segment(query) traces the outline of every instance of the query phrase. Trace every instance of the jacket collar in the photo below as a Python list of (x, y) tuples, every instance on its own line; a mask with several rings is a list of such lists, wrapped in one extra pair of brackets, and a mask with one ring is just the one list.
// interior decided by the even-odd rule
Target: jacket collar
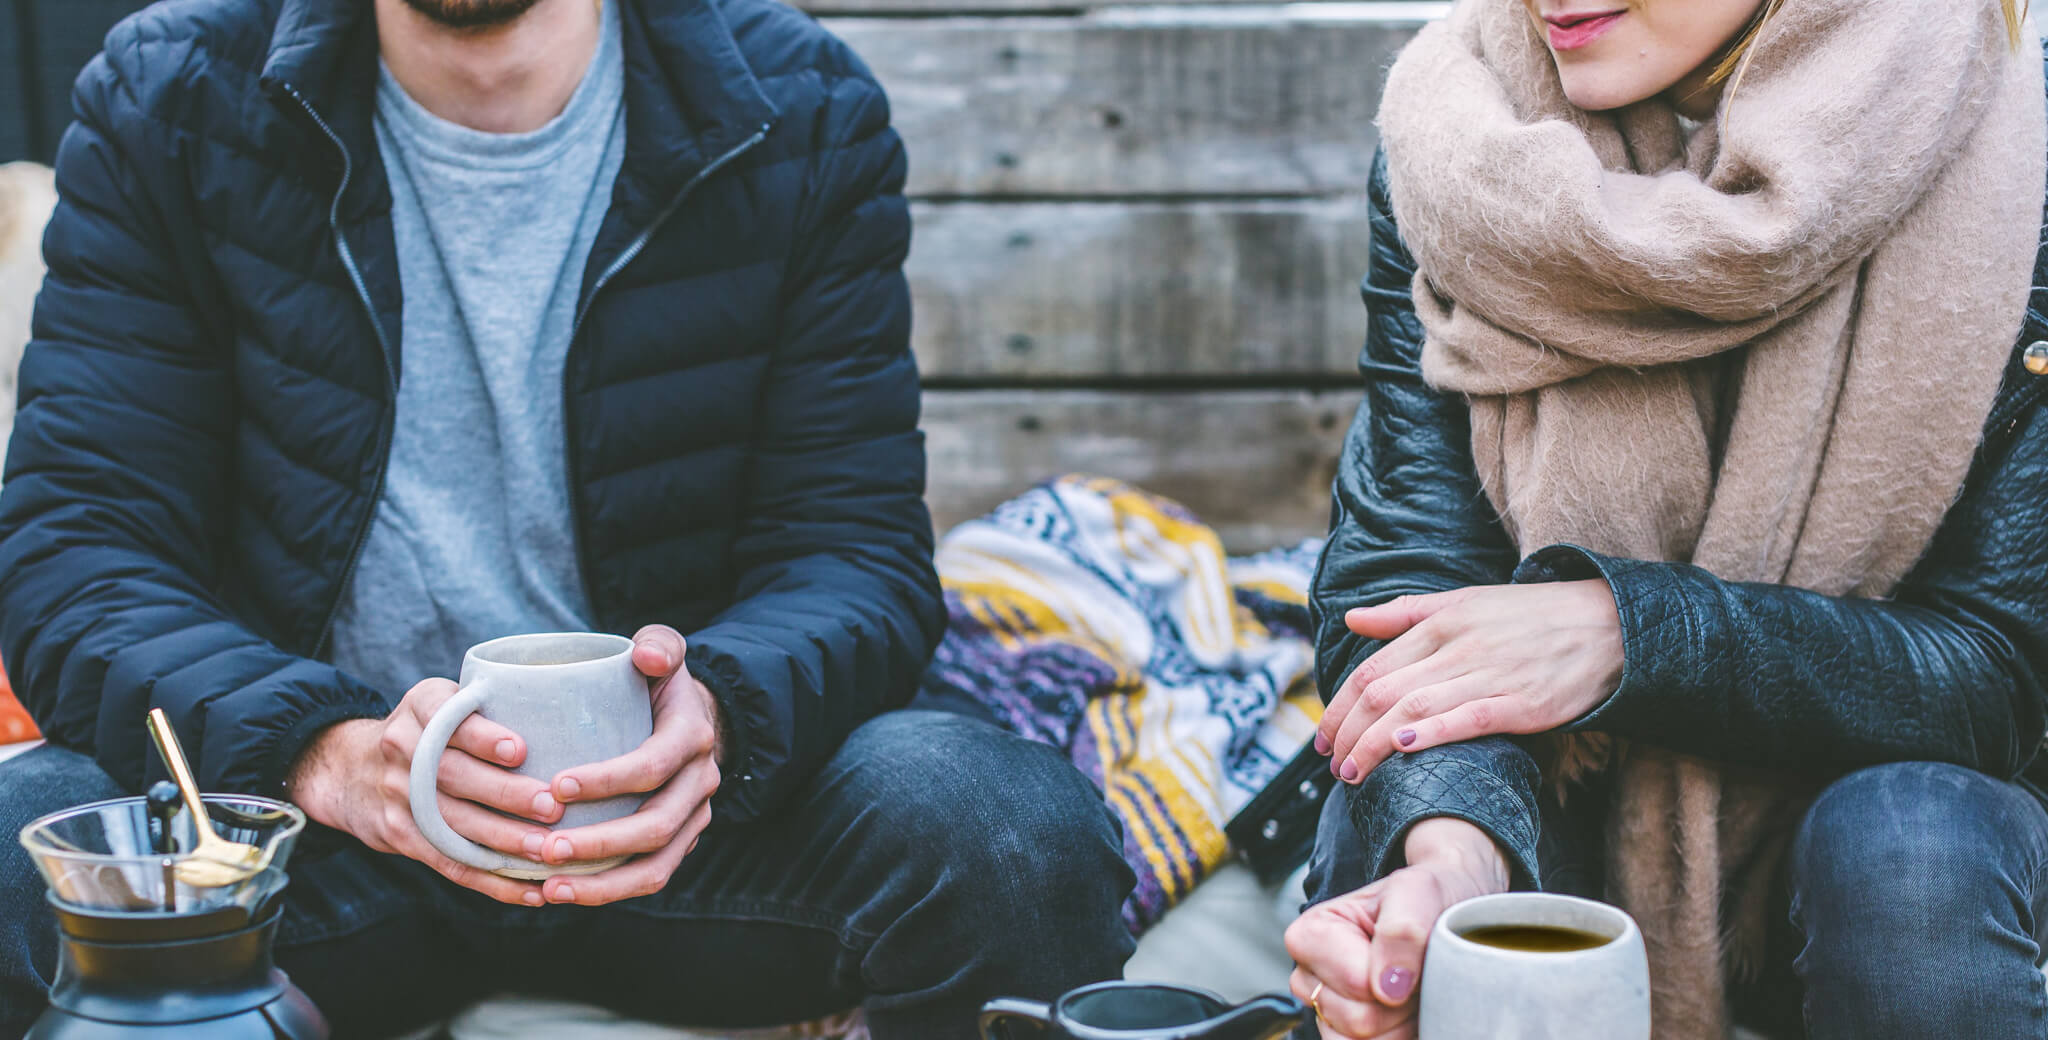
[[(716, 0), (612, 0), (621, 4), (624, 43), (627, 144), (620, 180), (620, 200), (637, 212), (654, 213), (702, 167), (773, 124), (777, 114), (742, 52)], [(378, 50), (370, 0), (283, 0), (260, 81), (273, 100), (301, 121), (308, 106), (345, 146), (357, 171), (344, 206), (355, 214), (388, 206), (389, 198), (381, 169), (365, 168), (375, 154), (374, 121)]]

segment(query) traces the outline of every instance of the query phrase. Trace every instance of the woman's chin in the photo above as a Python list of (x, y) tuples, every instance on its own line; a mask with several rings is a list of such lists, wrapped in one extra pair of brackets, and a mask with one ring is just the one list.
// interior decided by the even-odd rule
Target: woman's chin
[(1593, 67), (1567, 68), (1560, 67), (1560, 77), (1565, 96), (1574, 106), (1587, 111), (1608, 111), (1625, 107), (1658, 94), (1669, 85), (1649, 81), (1638, 75), (1616, 75), (1616, 71)]

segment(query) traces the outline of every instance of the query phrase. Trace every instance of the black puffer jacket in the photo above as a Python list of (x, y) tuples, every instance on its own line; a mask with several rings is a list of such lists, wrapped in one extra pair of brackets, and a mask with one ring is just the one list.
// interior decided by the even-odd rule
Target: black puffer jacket
[[(77, 117), (56, 160), (62, 201), (46, 233), (49, 276), (37, 306), (0, 507), (0, 648), (17, 686), (52, 742), (91, 752), (116, 779), (136, 785), (152, 763), (141, 723), (148, 706), (166, 708), (209, 791), (269, 789), (314, 730), (341, 719), (384, 715), (401, 691), (372, 689), (323, 662), (332, 614), (380, 492), (399, 373), (401, 294), (388, 191), (372, 128), (378, 46), (367, 0), (171, 0), (122, 22), (76, 84)], [(803, 14), (773, 0), (623, 0), (627, 148), (588, 266), (564, 376), (568, 468), (582, 575), (600, 627), (619, 632), (661, 621), (689, 636), (689, 667), (722, 699), (733, 732), (718, 810), (729, 819), (769, 812), (864, 719), (908, 699), (943, 624), (923, 488), (918, 379), (908, 345), (906, 161), (881, 89), (853, 54)]]
[[(1950, 762), (2009, 779), (2035, 766), (2048, 720), (2048, 375), (2029, 372), (2027, 359), (2048, 370), (2048, 240), (2038, 256), (2035, 293), (1972, 472), (1927, 553), (1889, 601), (1837, 599), (1779, 585), (1724, 582), (1690, 565), (1609, 558), (1570, 546), (1551, 546), (1520, 562), (1481, 489), (1469, 451), (1468, 415), (1462, 399), (1429, 388), (1420, 377), (1421, 331), (1409, 295), (1414, 265), (1391, 218), (1383, 156), (1372, 178), (1373, 265), (1363, 287), (1371, 323), (1361, 363), (1369, 393), (1347, 437), (1335, 490), (1335, 524), (1313, 587), (1318, 679), (1326, 699), (1379, 644), (1350, 634), (1342, 617), (1351, 608), (1468, 585), (1606, 578), (1618, 605), (1626, 666), (1617, 692), (1569, 729), (1599, 731), (1721, 761), (1775, 767), (1823, 779), (1868, 765), (1905, 759)], [(1347, 791), (1376, 876), (1401, 866), (1399, 838), (1422, 817), (1451, 816), (1472, 820), (1510, 852), (1519, 886), (1537, 881), (1537, 770), (1531, 755), (1510, 738), (1493, 737), (1394, 757)]]

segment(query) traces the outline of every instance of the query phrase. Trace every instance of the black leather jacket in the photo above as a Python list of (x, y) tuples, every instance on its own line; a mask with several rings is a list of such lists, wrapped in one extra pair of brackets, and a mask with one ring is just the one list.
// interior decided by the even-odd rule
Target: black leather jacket
[[(1317, 636), (1317, 674), (1326, 699), (1379, 644), (1353, 635), (1342, 624), (1346, 609), (1467, 585), (1605, 578), (1615, 595), (1624, 641), (1625, 671), (1616, 693), (1567, 729), (1595, 730), (1715, 760), (1781, 769), (1820, 781), (1872, 764), (1910, 759), (1956, 763), (2005, 779), (2044, 771), (2038, 755), (2048, 723), (2048, 374), (2030, 374), (2026, 358), (2048, 371), (2048, 240), (2038, 257), (2034, 295), (1972, 471), (1926, 554), (1888, 601), (1833, 598), (1786, 586), (1728, 582), (1690, 565), (1609, 558), (1567, 544), (1545, 548), (1520, 562), (1479, 485), (1470, 453), (1466, 404), (1423, 384), (1418, 368), (1423, 335), (1409, 296), (1414, 265), (1390, 217), (1383, 155), (1371, 179), (1372, 268), (1362, 287), (1371, 321), (1361, 363), (1368, 394), (1348, 434), (1335, 486), (1333, 530), (1310, 595)], [(1345, 793), (1377, 877), (1403, 865), (1399, 839), (1411, 824), (1431, 816), (1462, 817), (1485, 829), (1509, 852), (1518, 887), (1538, 885), (1538, 767), (1516, 740), (1493, 737), (1393, 757)]]

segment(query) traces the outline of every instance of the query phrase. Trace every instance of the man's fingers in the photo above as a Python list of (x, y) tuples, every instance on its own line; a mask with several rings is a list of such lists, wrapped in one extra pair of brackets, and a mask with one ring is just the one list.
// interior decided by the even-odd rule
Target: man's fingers
[(621, 795), (652, 792), (660, 788), (690, 761), (710, 755), (715, 738), (710, 721), (697, 711), (674, 710), (657, 713), (653, 734), (637, 748), (613, 759), (565, 770), (554, 778), (551, 787), (554, 797), (561, 802), (588, 801)]
[(1397, 750), (1409, 752), (1494, 734), (1525, 732), (1522, 701), (1508, 696), (1482, 696), (1468, 699), (1445, 711), (1394, 729), (1391, 739)]
[(634, 636), (633, 662), (642, 674), (655, 679), (667, 678), (682, 667), (686, 651), (686, 641), (675, 629), (664, 625), (649, 625), (639, 630)]
[(523, 739), (510, 729), (479, 714), (472, 714), (458, 725), (449, 742), (449, 748), (462, 750), (481, 760), (514, 769), (524, 760), (526, 749)]
[(1429, 934), (1445, 907), (1444, 891), (1433, 876), (1416, 870), (1397, 875), (1385, 893), (1371, 944), (1372, 992), (1377, 1001), (1392, 1008), (1408, 1004), (1418, 982)]
[(560, 806), (543, 782), (481, 760), (464, 751), (452, 749), (443, 754), (437, 768), (437, 786), (443, 793), (544, 823), (552, 822), (560, 818)]
[(459, 834), (477, 843), (512, 856), (535, 860), (547, 833), (545, 828), (515, 820), (464, 799), (442, 794), (438, 799), (444, 820)]
[(546, 902), (540, 884), (507, 878), (459, 863), (437, 854), (424, 862), (455, 884), (481, 893), (499, 902), (527, 906), (541, 906)]
[(455, 695), (459, 688), (453, 680), (442, 678), (430, 678), (417, 683), (405, 694), (400, 703), (405, 714), (410, 714), (422, 728), (442, 704)]
[(596, 874), (580, 876), (560, 876), (548, 879), (543, 885), (543, 895), (550, 902), (595, 906), (656, 893), (666, 886), (683, 859), (695, 846), (698, 838), (711, 819), (707, 803), (692, 817), (681, 831), (659, 851)]
[(383, 822), (383, 837), (387, 845), (399, 854), (423, 863), (455, 884), (481, 893), (497, 901), (514, 905), (541, 906), (546, 901), (539, 884), (504, 877), (456, 862), (433, 847), (418, 830), (409, 813), (398, 807), (386, 807)]
[(632, 814), (616, 819), (555, 832), (547, 837), (543, 856), (550, 863), (597, 860), (617, 856), (653, 852), (666, 846), (698, 811), (705, 807), (718, 782), (717, 766), (701, 758), (695, 768), (685, 769)]

